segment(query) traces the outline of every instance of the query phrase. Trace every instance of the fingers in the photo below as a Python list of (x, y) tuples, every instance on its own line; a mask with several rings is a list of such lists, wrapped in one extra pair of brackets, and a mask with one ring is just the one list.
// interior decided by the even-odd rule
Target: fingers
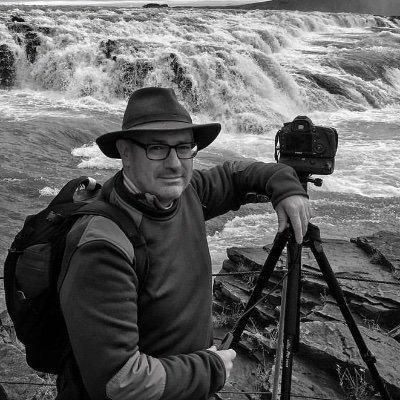
[(308, 199), (306, 197), (295, 195), (296, 196), (291, 196), (283, 200), (276, 206), (276, 210), (278, 218), (278, 231), (281, 232), (288, 226), (289, 219), (295, 235), (295, 239), (297, 243), (301, 244), (308, 228), (308, 224), (312, 214)]
[(221, 350), (216, 352), (221, 358), (223, 361), (225, 366), (226, 372), (226, 379), (228, 379), (230, 375), (231, 371), (233, 367), (233, 361), (236, 357), (236, 353), (233, 349), (230, 349), (226, 350)]
[(286, 213), (282, 207), (276, 208), (276, 209), (278, 220), (278, 232), (283, 232), (288, 226), (288, 218)]
[(208, 350), (215, 352), (222, 360), (224, 364), (226, 372), (226, 378), (228, 379), (230, 375), (230, 373), (233, 367), (233, 361), (236, 357), (236, 353), (233, 349), (221, 350), (217, 350), (215, 346), (211, 346)]

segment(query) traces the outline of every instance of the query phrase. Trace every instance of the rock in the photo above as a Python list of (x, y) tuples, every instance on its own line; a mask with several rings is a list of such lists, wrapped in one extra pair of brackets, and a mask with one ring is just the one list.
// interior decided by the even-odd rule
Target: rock
[(189, 102), (192, 106), (193, 109), (197, 109), (196, 108), (198, 97), (196, 93), (193, 82), (191, 78), (188, 74), (186, 70), (182, 65), (177, 55), (171, 52), (168, 58), (169, 65), (174, 75), (172, 82), (176, 84), (180, 90), (184, 97), (186, 97)]
[(166, 8), (169, 6), (166, 4), (160, 4), (154, 3), (150, 3), (142, 6), (144, 7), (142, 8)]
[(373, 257), (373, 261), (381, 264), (387, 266), (390, 272), (392, 272), (400, 280), (400, 237), (393, 233), (385, 231), (381, 231), (371, 236), (359, 237), (350, 240)]
[[(324, 252), (328, 259), (332, 269), (336, 276), (351, 309), (366, 318), (378, 320), (388, 329), (392, 329), (400, 323), (400, 301), (397, 283), (399, 283), (387, 269), (382, 266), (371, 262), (370, 256), (352, 242), (333, 239), (325, 239), (323, 245)], [(305, 315), (314, 311), (314, 307), (323, 305), (324, 297), (329, 294), (329, 288), (321, 273), (320, 269), (310, 249), (304, 248), (302, 254), (303, 267), (302, 286), (303, 290), (301, 304)], [(267, 246), (265, 249), (241, 248), (232, 248), (227, 250), (228, 258), (234, 263), (227, 268), (232, 269), (237, 263), (239, 269), (256, 270), (261, 270), (271, 246)], [(286, 264), (284, 252), (271, 278), (279, 279)], [(394, 285), (385, 284), (381, 282), (390, 282)], [(376, 282), (368, 282), (364, 280), (370, 280)]]
[[(356, 367), (360, 369), (365, 369), (365, 364), (360, 355), (358, 347), (346, 325), (338, 322), (325, 322), (315, 321), (301, 324), (300, 335), (300, 357), (304, 357), (310, 360), (321, 369), (332, 368), (336, 369), (336, 364)], [(379, 332), (360, 327), (360, 331), (368, 349), (373, 353), (376, 358), (376, 366), (382, 379), (394, 398), (400, 398), (400, 365), (399, 361), (400, 351), (400, 344), (392, 338)], [(368, 379), (372, 382), (371, 378)]]
[(116, 87), (116, 94), (124, 97), (128, 96), (138, 87), (142, 87), (145, 79), (147, 76), (154, 68), (152, 64), (149, 60), (145, 59), (137, 59), (132, 62), (130, 61), (125, 61), (120, 58), (116, 59), (116, 67), (119, 71), (118, 75), (119, 81)]
[(13, 323), (7, 311), (8, 310), (3, 310), (0, 314), (0, 343), (11, 344), (18, 348), (19, 350), (24, 351), (24, 346), (17, 338)]
[(12, 22), (25, 22), (25, 20), (21, 17), (16, 16), (12, 16), (11, 19)]
[(38, 26), (37, 29), (37, 31), (49, 36), (52, 35), (56, 34), (57, 31), (55, 27)]
[(398, 326), (390, 331), (391, 332), (388, 332), (389, 337), (390, 336), (399, 342), (400, 342), (400, 325)]
[(13, 52), (10, 47), (6, 44), (0, 44), (0, 88), (9, 88), (13, 86), (15, 81), (16, 76), (15, 65), (15, 56)]
[[(300, 303), (300, 350), (294, 358), (295, 364), (292, 377), (293, 393), (307, 397), (317, 396), (339, 399), (347, 398), (348, 385), (345, 381), (350, 373), (365, 374), (365, 390), (370, 391), (371, 379), (350, 331), (344, 322), (344, 318), (331, 292), (332, 285), (328, 285), (322, 273), (329, 271), (329, 263), (347, 303), (369, 349), (376, 355), (378, 370), (394, 399), (400, 397), (400, 332), (400, 308), (399, 281), (396, 276), (400, 239), (394, 234), (380, 232), (376, 235), (350, 240), (322, 239), (323, 249), (328, 261), (328, 265), (318, 265), (311, 250), (303, 246)], [(261, 248), (231, 248), (227, 250), (228, 259), (224, 261), (221, 273), (228, 274), (214, 277), (214, 310), (230, 317), (225, 319), (233, 324), (239, 319), (247, 302), (272, 245)], [(287, 269), (285, 248), (276, 266), (268, 266), (271, 276), (262, 292), (269, 295), (255, 309), (241, 336), (240, 346), (253, 355), (263, 349), (263, 357), (273, 358), (276, 347), (282, 290), (280, 281)], [(324, 384), (318, 380), (323, 375)], [(228, 275), (237, 272), (242, 275)], [(250, 271), (258, 274), (249, 275)]]
[(36, 62), (37, 52), (37, 47), (41, 45), (41, 40), (37, 33), (35, 32), (27, 32), (25, 35), (25, 50), (27, 59), (32, 63)]
[(400, 16), (391, 16), (387, 18), (392, 22), (397, 23), (395, 24), (400, 24)]
[(27, 365), (25, 355), (24, 346), (17, 340), (13, 324), (6, 310), (0, 312), (0, 385), (4, 391), (3, 398), (0, 387), (0, 399), (15, 400), (19, 400), (50, 399), (55, 398), (56, 391), (55, 384), (55, 379), (52, 375), (38, 373)]
[(0, 371), (1, 381), (6, 383), (2, 383), (3, 388), (7, 396), (8, 400), (30, 400), (34, 398), (43, 398), (38, 395), (43, 392), (44, 387), (39, 385), (48, 383), (48, 381), (38, 376), (36, 372), (29, 367), (26, 363), (24, 353), (13, 345), (0, 343)]
[(5, 24), (10, 32), (21, 33), (26, 33), (34, 30), (32, 26), (24, 22), (14, 22), (10, 23)]
[(106, 57), (108, 59), (112, 58), (112, 53), (114, 53), (117, 49), (117, 41), (109, 39), (108, 40), (104, 41), (106, 40), (101, 41), (99, 47), (100, 50)]

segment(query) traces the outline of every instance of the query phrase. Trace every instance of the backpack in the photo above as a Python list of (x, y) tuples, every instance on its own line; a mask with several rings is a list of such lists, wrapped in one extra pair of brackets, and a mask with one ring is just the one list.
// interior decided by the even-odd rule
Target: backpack
[(27, 216), (21, 231), (15, 236), (4, 265), (4, 286), (7, 310), (13, 322), (17, 337), (25, 346), (27, 364), (37, 371), (55, 374), (59, 373), (62, 361), (70, 351), (68, 336), (59, 301), (57, 286), (67, 235), (78, 218), (83, 215), (99, 215), (113, 220), (129, 238), (135, 250), (135, 268), (139, 282), (138, 294), (142, 291), (148, 268), (148, 257), (146, 243), (134, 221), (123, 211), (100, 197), (102, 186), (91, 178), (83, 176), (68, 182), (46, 208), (34, 215)]

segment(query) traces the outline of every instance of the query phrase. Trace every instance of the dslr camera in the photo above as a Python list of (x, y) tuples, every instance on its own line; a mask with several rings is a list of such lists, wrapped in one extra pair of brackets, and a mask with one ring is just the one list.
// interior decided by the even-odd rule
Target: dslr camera
[(283, 127), (277, 132), (275, 139), (275, 158), (277, 162), (284, 163), (294, 168), (297, 173), (303, 175), (311, 175), (313, 174), (326, 175), (332, 174), (334, 170), (334, 164), (338, 143), (338, 135), (336, 129), (328, 127), (317, 126), (312, 123), (311, 119), (306, 116), (298, 116), (291, 122), (284, 123)]

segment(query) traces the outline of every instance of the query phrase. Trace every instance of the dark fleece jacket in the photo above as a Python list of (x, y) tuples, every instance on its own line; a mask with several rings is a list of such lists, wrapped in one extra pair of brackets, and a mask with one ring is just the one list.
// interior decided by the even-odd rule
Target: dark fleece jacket
[(170, 210), (157, 210), (148, 206), (125, 189), (120, 172), (115, 178), (109, 201), (126, 211), (139, 227), (145, 238), (149, 256), (149, 267), (143, 289), (138, 297), (139, 279), (143, 274), (136, 271), (134, 248), (127, 238), (114, 222), (99, 216), (84, 216), (75, 224), (68, 237), (60, 281), (60, 300), (71, 344), (72, 352), (59, 378), (60, 398), (68, 398), (68, 391), (79, 382), (81, 395), (72, 399), (205, 400), (222, 388), (225, 382), (225, 369), (222, 360), (214, 353), (207, 350), (213, 343), (211, 316), (212, 289), (211, 284), (211, 264), (204, 221), (240, 207), (244, 202), (247, 191), (254, 191), (268, 195), (275, 207), (280, 200), (291, 195), (306, 195), (293, 170), (282, 164), (244, 163), (227, 163), (206, 171), (195, 170), (190, 184)]

